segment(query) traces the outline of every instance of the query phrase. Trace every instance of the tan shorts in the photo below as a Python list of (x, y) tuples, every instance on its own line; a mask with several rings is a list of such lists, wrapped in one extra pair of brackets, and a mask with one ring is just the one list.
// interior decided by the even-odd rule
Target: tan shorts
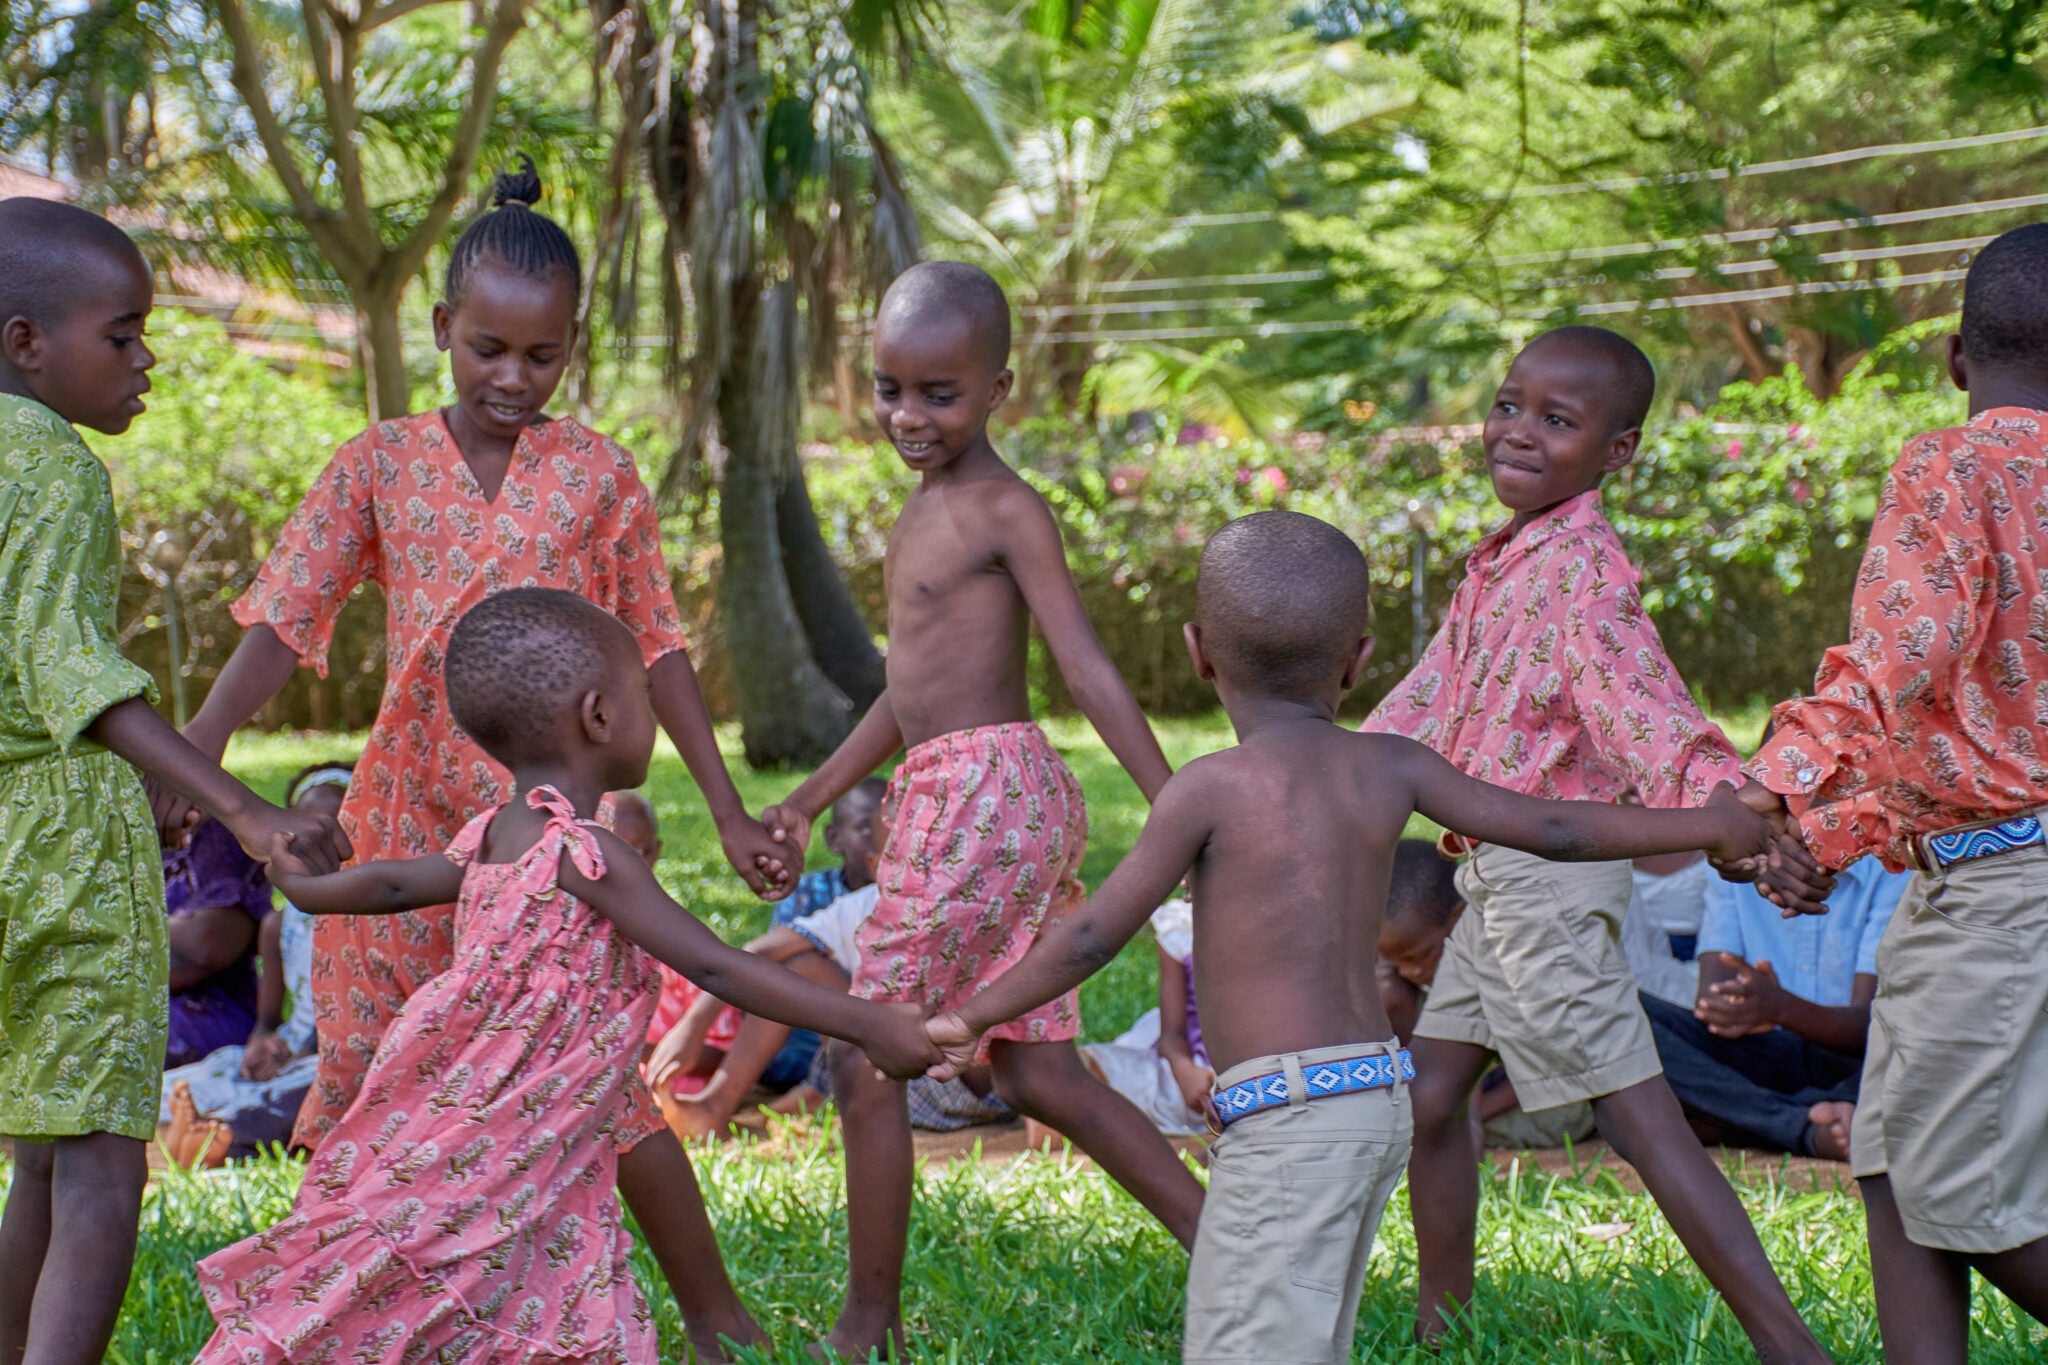
[(1860, 1099), (1852, 1130), (1852, 1167), (1857, 1176), (1888, 1175), (1909, 1239), (1930, 1248), (1970, 1253), (2004, 1252), (2048, 1236), (2048, 850), (2033, 848), (1959, 864), (1940, 873), (1916, 875), (1896, 910), (1877, 954), (1878, 979)]
[(1308, 1102), (1300, 1071), (1314, 1063), (1398, 1049), (1392, 1040), (1254, 1059), (1220, 1075), (1218, 1089), (1276, 1070), (1289, 1073), (1294, 1103), (1254, 1113), (1232, 1123), (1212, 1145), (1209, 1186), (1190, 1263), (1183, 1362), (1344, 1365), (1351, 1360), (1355, 1323), (1371, 1246), (1386, 1203), (1406, 1166), (1413, 1128), (1406, 1085)]
[(1457, 885), (1467, 906), (1448, 939), (1415, 1032), (1420, 1037), (1475, 1044), (1499, 1054), (1525, 1110), (1542, 1110), (1608, 1095), (1662, 1074), (1658, 1054), (1621, 946), (1620, 928), (1633, 888), (1628, 862), (1556, 863), (1498, 845), (1480, 845), (1458, 870)]

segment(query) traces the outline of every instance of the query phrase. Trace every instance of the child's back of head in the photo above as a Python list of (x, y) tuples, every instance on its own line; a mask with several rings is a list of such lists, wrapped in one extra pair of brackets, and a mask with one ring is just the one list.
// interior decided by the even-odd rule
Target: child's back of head
[(1208, 540), (1198, 569), (1196, 625), (1220, 685), (1251, 695), (1304, 696), (1335, 687), (1371, 630), (1369, 569), (1360, 548), (1337, 528), (1307, 515), (1277, 510), (1256, 513), (1228, 524)]
[(1965, 282), (1960, 331), (1962, 351), (1972, 366), (2022, 369), (2048, 375), (2048, 223), (2034, 223), (2009, 231), (1986, 245), (1971, 262)]

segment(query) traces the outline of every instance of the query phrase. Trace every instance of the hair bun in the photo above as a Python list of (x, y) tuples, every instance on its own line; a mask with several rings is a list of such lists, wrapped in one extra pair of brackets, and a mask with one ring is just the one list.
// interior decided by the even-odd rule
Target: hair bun
[(521, 169), (516, 172), (499, 174), (495, 179), (492, 195), (492, 208), (501, 208), (512, 205), (529, 208), (537, 204), (543, 196), (543, 186), (533, 159), (530, 155), (521, 154)]

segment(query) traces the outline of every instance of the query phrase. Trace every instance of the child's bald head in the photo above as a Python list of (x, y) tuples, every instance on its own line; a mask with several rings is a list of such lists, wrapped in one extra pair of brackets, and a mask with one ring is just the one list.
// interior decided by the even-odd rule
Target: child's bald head
[(1245, 692), (1307, 697), (1342, 680), (1371, 632), (1369, 569), (1360, 548), (1336, 527), (1301, 513), (1275, 510), (1256, 513), (1225, 525), (1206, 544), (1198, 569), (1196, 614), (1202, 648), (1217, 677)]
[(957, 332), (989, 371), (999, 371), (1007, 364), (1011, 341), (1011, 323), (1008, 302), (1000, 286), (984, 269), (962, 262), (930, 261), (919, 263), (896, 278), (885, 295), (876, 317), (876, 340), (900, 340), (908, 333)]
[(1655, 396), (1655, 369), (1645, 353), (1631, 340), (1609, 329), (1588, 325), (1572, 325), (1552, 329), (1531, 340), (1516, 357), (1516, 363), (1529, 356), (1554, 351), (1568, 353), (1589, 362), (1604, 382), (1602, 396), (1609, 424), (1608, 435), (1643, 427)]
[(2034, 223), (2009, 231), (1986, 245), (1971, 262), (1965, 282), (1960, 329), (1962, 352), (1973, 365), (2030, 369), (2048, 372), (2048, 223)]
[(23, 197), (0, 200), (0, 322), (19, 316), (46, 330), (66, 320), (80, 308), (99, 304), (110, 270), (147, 273), (141, 253), (126, 233), (103, 217), (68, 203)]

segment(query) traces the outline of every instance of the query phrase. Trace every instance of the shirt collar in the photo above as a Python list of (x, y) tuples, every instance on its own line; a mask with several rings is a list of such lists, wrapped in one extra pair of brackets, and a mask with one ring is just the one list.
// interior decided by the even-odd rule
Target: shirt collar
[(1518, 537), (1515, 533), (1512, 520), (1483, 539), (1469, 557), (1468, 564), (1475, 568), (1513, 560), (1531, 553), (1553, 540), (1604, 524), (1601, 491), (1594, 488), (1558, 504), (1526, 527)]
[(1987, 430), (1997, 424), (2019, 421), (2030, 422), (2039, 427), (2048, 425), (2048, 412), (2040, 409), (2017, 406), (2001, 406), (1979, 412), (1968, 420), (1965, 427), (1975, 430)]

